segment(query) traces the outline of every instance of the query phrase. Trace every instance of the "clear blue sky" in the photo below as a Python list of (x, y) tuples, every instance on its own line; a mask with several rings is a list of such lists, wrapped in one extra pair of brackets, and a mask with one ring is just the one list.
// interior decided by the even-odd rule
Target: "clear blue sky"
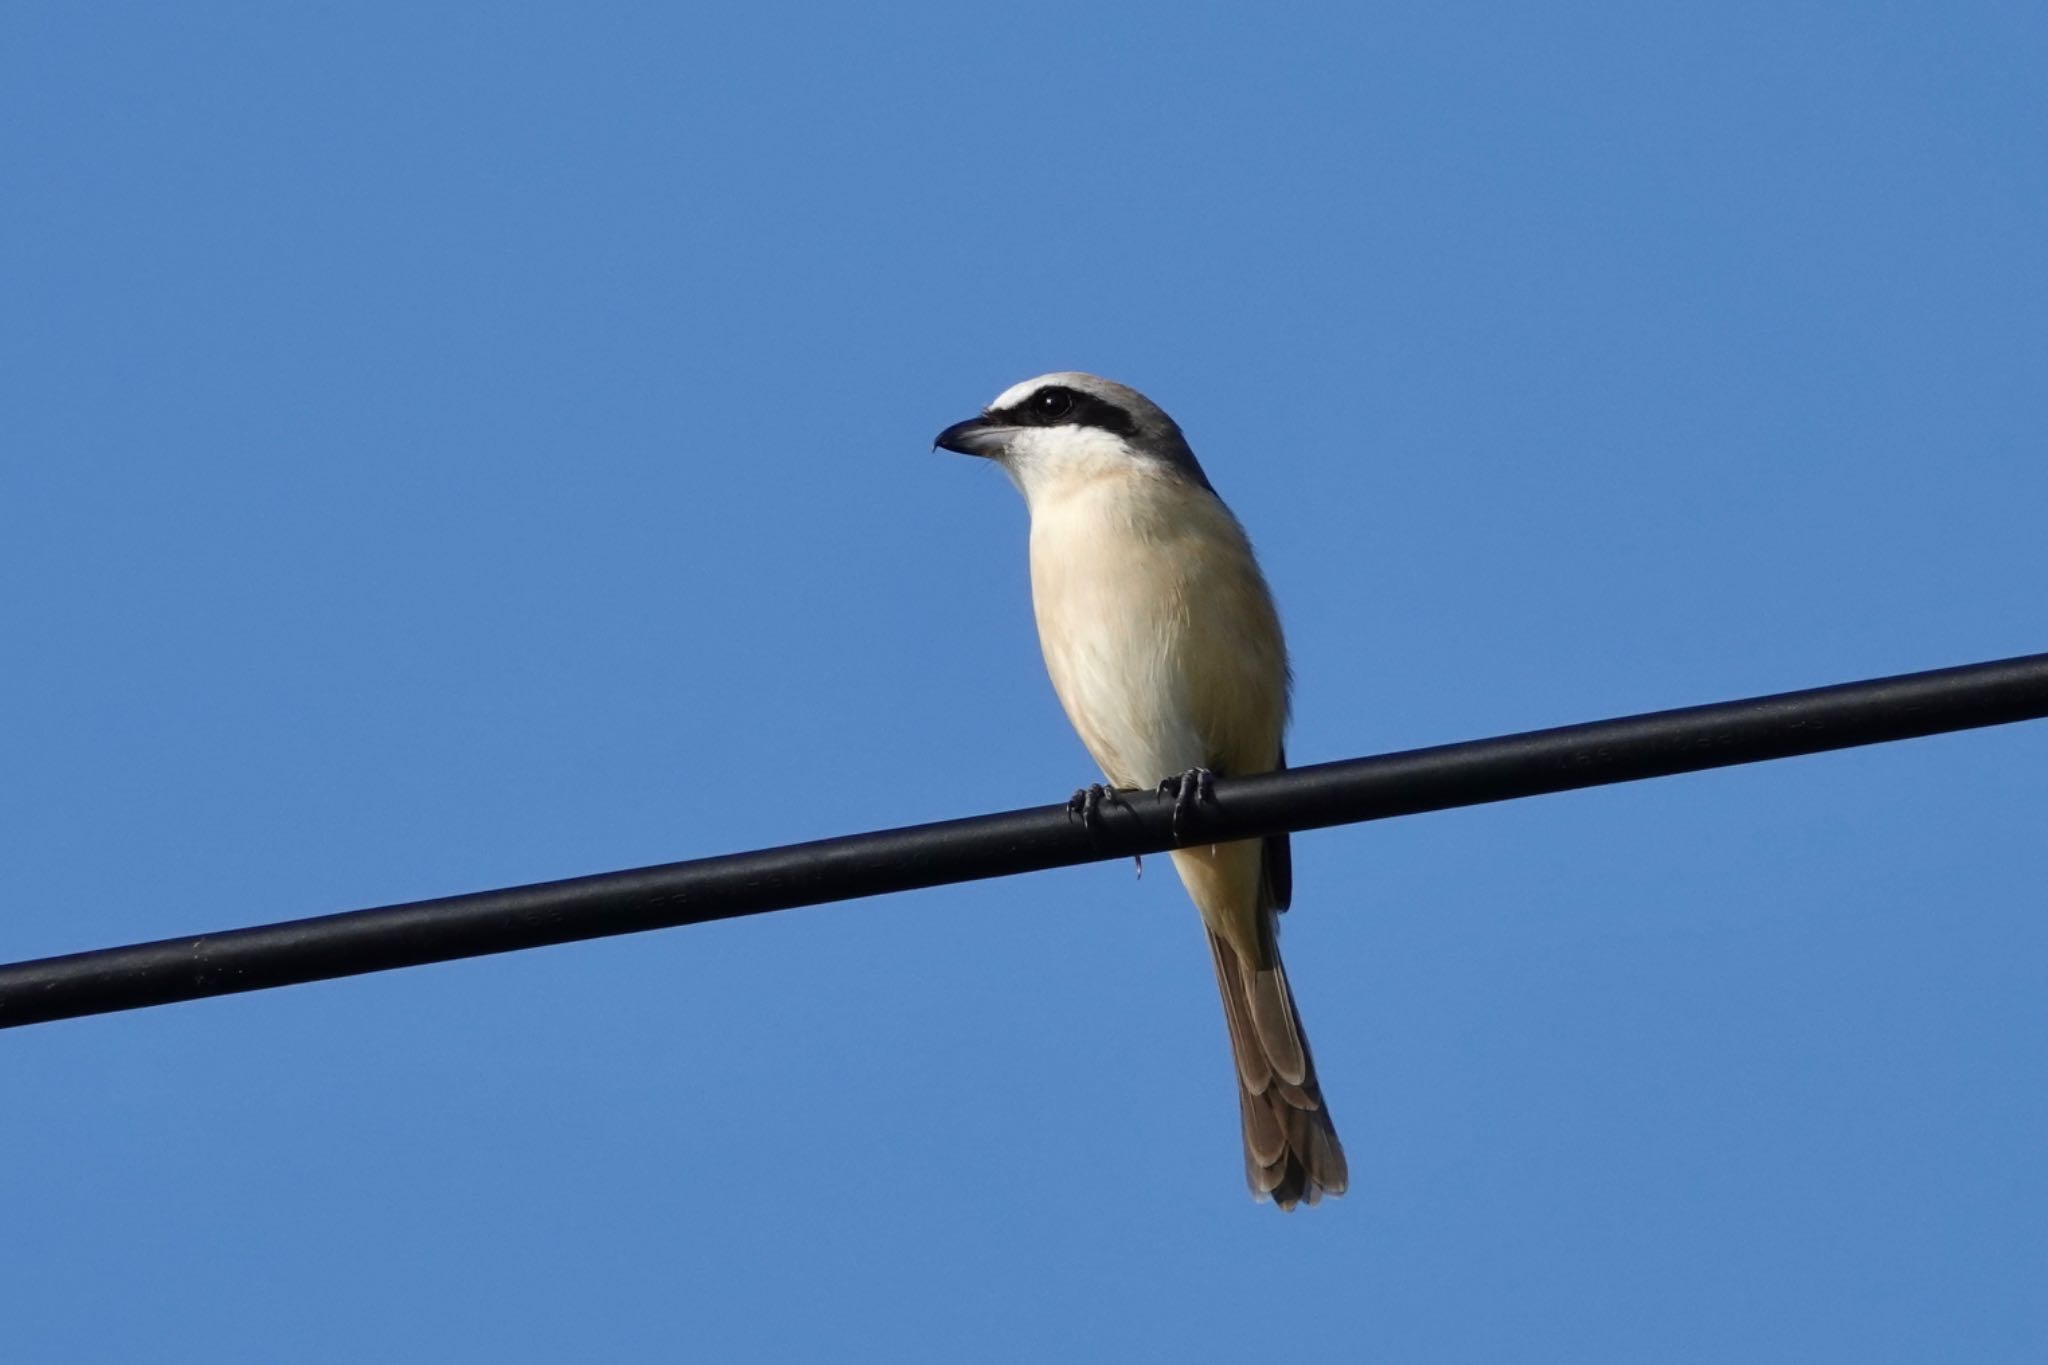
[[(1305, 762), (2048, 648), (2048, 18), (2037, 4), (1198, 8), (14, 4), (0, 18), (0, 640), (0, 958), (13, 959), (1058, 800), (1094, 774), (1044, 681), (1028, 611), (1021, 502), (992, 468), (928, 450), (931, 435), (1027, 374), (1076, 366), (1133, 382), (1172, 411), (1258, 543), (1286, 615), (1300, 681), (1292, 753)], [(1245, 1197), (1221, 1019), (1195, 919), (1166, 868), (1112, 865), (36, 1028), (0, 1036), (0, 1318), (19, 1361), (747, 1360), (2039, 1361), (2048, 1347), (2048, 727), (2034, 725), (1302, 836), (1289, 956), (1355, 1177), (1348, 1198), (1288, 1218)]]

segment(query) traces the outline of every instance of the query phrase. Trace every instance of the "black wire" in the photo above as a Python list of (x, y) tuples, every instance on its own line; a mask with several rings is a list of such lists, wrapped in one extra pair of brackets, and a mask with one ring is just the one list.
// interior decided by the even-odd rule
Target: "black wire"
[[(1159, 851), (1173, 847), (1172, 802), (1154, 793), (1132, 793), (1104, 805), (1094, 830), (1085, 829), (1061, 804), (652, 867), (0, 965), (0, 1028), (673, 926)], [(1185, 842), (1204, 843), (1444, 809), (2032, 719), (2048, 716), (2048, 653), (1313, 766), (1241, 779), (1219, 779)]]

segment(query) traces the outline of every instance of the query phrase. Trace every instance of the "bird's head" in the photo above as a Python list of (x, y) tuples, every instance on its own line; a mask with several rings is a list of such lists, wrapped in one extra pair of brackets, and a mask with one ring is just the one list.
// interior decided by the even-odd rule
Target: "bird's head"
[(997, 461), (1030, 499), (1034, 488), (1055, 480), (1128, 469), (1134, 462), (1209, 490), (1209, 483), (1177, 424), (1159, 407), (1128, 386), (1080, 372), (1056, 372), (1021, 382), (999, 395), (980, 415), (944, 429), (933, 446)]

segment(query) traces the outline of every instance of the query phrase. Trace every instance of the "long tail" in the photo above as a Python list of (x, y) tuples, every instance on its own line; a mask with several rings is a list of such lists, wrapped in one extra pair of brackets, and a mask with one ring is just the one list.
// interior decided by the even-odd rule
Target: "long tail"
[(1348, 1182), (1347, 1161), (1320, 1092), (1313, 1061), (1279, 954), (1273, 911), (1262, 911), (1258, 941), (1262, 963), (1247, 963), (1233, 947), (1214, 933), (1209, 933), (1239, 1085), (1247, 1181), (1256, 1199), (1271, 1198), (1282, 1210), (1344, 1193)]

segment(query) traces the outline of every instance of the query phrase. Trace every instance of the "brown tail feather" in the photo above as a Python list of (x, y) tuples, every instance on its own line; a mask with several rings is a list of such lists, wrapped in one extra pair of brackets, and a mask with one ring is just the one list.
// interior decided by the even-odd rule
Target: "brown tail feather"
[(1239, 1085), (1247, 1181), (1256, 1199), (1272, 1198), (1283, 1210), (1345, 1192), (1349, 1178), (1342, 1148), (1322, 1099), (1308, 1042), (1303, 1035), (1268, 917), (1260, 938), (1269, 966), (1248, 969), (1235, 949), (1213, 933), (1209, 933)]

